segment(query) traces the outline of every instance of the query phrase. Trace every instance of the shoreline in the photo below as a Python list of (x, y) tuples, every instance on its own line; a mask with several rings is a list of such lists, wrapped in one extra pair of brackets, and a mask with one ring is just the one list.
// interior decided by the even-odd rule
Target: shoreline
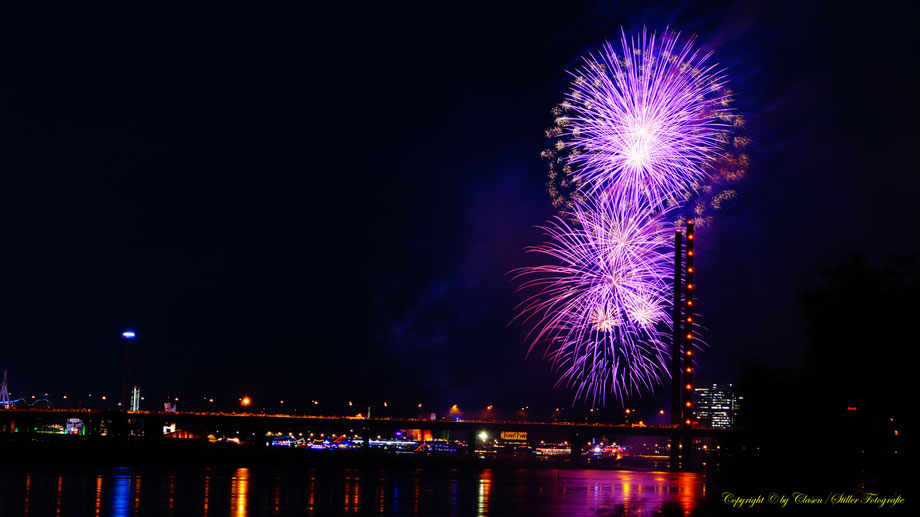
[(316, 450), (213, 443), (183, 440), (153, 442), (141, 440), (98, 439), (92, 440), (75, 440), (0, 440), (0, 453), (4, 467), (188, 467), (209, 468), (263, 467), (286, 468), (442, 468), (500, 468), (543, 470), (604, 470), (662, 472), (666, 470), (616, 463), (598, 463), (585, 460), (574, 464), (569, 457), (547, 460), (517, 457), (471, 457), (461, 453), (399, 453), (377, 450)]

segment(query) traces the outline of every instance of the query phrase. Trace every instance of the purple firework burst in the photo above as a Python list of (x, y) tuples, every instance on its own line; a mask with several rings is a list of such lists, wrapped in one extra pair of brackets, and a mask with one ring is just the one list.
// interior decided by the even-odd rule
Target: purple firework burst
[(551, 264), (519, 269), (514, 278), (522, 280), (521, 289), (536, 291), (519, 306), (519, 316), (532, 326), (530, 352), (540, 341), (548, 343), (547, 353), (560, 375), (559, 383), (576, 389), (575, 398), (594, 404), (604, 404), (609, 393), (619, 398), (654, 388), (666, 372), (666, 358), (670, 356), (665, 335), (658, 328), (670, 326), (668, 294), (673, 273), (668, 242), (673, 233), (673, 224), (668, 222), (669, 211), (652, 212), (646, 203), (636, 205), (617, 189), (610, 189), (591, 197), (588, 202), (574, 204), (570, 211), (543, 226), (547, 242), (527, 249), (553, 259)]
[(732, 116), (728, 109), (731, 94), (724, 86), (724, 73), (708, 61), (711, 55), (694, 49), (692, 38), (680, 45), (679, 34), (666, 32), (659, 37), (644, 30), (640, 36), (629, 39), (623, 32), (619, 50), (607, 42), (599, 53), (586, 56), (583, 65), (573, 73), (573, 85), (563, 104), (566, 112), (560, 147), (568, 146), (568, 164), (576, 170), (574, 175), (589, 193), (617, 184), (632, 202), (646, 201), (651, 209), (685, 202), (705, 183), (712, 172), (707, 166), (720, 155), (727, 142)]

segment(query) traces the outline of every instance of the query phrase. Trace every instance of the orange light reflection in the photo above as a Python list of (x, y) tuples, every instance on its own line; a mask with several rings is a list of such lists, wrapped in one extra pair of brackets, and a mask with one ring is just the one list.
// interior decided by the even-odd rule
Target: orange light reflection
[(237, 468), (231, 482), (231, 510), (236, 517), (244, 517), (248, 515), (248, 500), (249, 480), (250, 476), (249, 469), (245, 468)]

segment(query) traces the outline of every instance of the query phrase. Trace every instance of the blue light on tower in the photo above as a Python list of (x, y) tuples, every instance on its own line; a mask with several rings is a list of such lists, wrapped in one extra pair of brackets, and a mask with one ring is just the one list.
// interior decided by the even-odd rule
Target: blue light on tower
[(122, 336), (127, 339), (131, 339), (135, 338), (136, 335), (134, 331), (130, 330), (129, 330), (122, 333)]

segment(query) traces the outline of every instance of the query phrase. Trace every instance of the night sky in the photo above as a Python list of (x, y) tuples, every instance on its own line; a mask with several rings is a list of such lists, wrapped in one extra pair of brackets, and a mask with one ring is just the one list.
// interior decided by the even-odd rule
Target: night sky
[[(524, 328), (510, 321), (520, 300), (507, 272), (534, 262), (522, 249), (540, 241), (538, 226), (553, 214), (540, 153), (567, 75), (582, 54), (626, 30), (671, 28), (694, 34), (726, 66), (751, 138), (751, 171), (713, 226), (700, 231), (697, 276), (707, 352), (697, 355), (699, 382), (733, 382), (746, 364), (798, 367), (805, 342), (799, 293), (820, 280), (820, 268), (840, 261), (849, 251), (881, 262), (890, 253), (918, 253), (914, 212), (916, 193), (917, 49), (913, 13), (871, 2), (859, 6), (765, 1), (701, 5), (604, 2), (498, 5), (466, 2), (251, 10), (140, 8), (130, 10), (3, 12), (0, 88), (3, 187), (0, 208), (0, 368), (8, 370), (12, 393), (105, 393), (116, 399), (121, 391), (122, 329), (134, 328), (131, 383), (141, 386), (151, 407), (170, 395), (191, 410), (207, 395), (226, 408), (248, 393), (259, 407), (303, 407), (316, 398), (327, 408), (362, 399), (366, 384), (373, 399), (401, 408), (421, 402), (433, 408), (531, 405), (535, 410), (570, 404), (572, 394), (553, 389), (554, 377), (538, 351), (525, 361)], [(658, 406), (667, 397), (660, 394), (632, 404)]]

